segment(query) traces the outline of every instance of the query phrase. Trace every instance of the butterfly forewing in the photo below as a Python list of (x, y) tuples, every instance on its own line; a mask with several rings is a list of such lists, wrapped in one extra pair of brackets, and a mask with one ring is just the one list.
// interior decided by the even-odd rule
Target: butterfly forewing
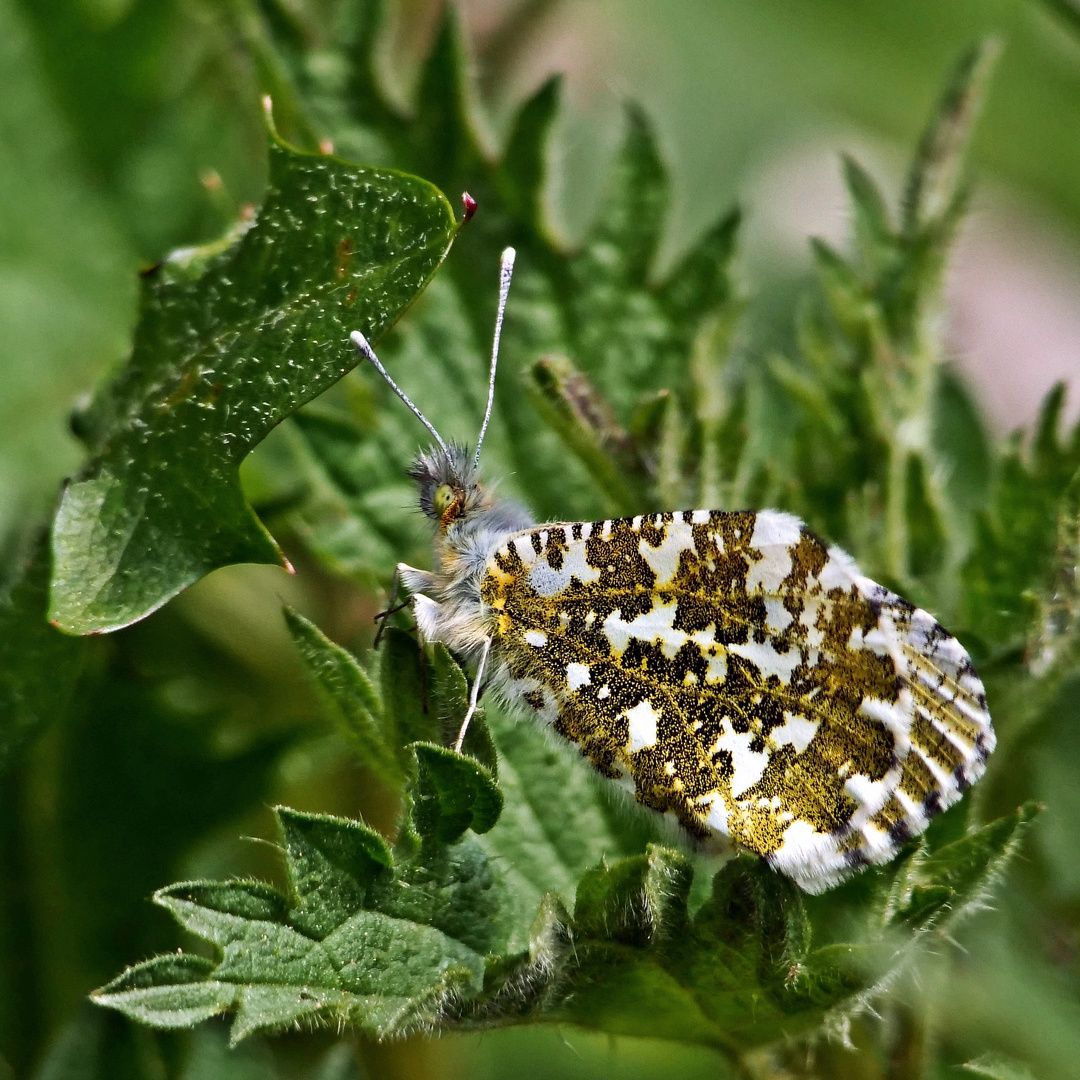
[(504, 694), (522, 699), (586, 754), (601, 773), (632, 788), (638, 802), (677, 819), (697, 837), (724, 836), (759, 854), (812, 891), (824, 889), (864, 863), (884, 861), (980, 775), (994, 742), (983, 690), (964, 649), (928, 615), (861, 575), (849, 555), (827, 546), (788, 514), (691, 511), (592, 523), (553, 524), (516, 534), (491, 556), (481, 596), (492, 617)]

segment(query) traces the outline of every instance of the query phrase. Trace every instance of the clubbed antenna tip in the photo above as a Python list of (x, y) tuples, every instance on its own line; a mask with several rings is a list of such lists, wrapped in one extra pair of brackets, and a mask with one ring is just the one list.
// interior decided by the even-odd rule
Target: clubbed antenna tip
[(489, 383), (487, 403), (474, 458), (474, 468), (478, 465), (481, 449), (492, 412), (498, 355), (504, 315), (516, 257), (515, 248), (507, 246), (502, 253), (500, 271), (500, 282), (498, 306), (489, 374)]

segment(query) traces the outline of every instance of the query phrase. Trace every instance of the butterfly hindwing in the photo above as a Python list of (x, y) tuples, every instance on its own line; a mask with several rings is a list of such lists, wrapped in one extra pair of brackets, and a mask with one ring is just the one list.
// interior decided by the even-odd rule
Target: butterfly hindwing
[(498, 673), (505, 695), (523, 700), (589, 757), (598, 771), (632, 789), (639, 803), (674, 816), (698, 838), (721, 835), (763, 856), (812, 892), (826, 888), (863, 863), (884, 861), (980, 775), (994, 742), (981, 685), (963, 648), (928, 615), (863, 576), (848, 555), (821, 542), (790, 515), (774, 511), (739, 513), (697, 510), (591, 523), (559, 523), (512, 535), (489, 560), (481, 592), (494, 621)]

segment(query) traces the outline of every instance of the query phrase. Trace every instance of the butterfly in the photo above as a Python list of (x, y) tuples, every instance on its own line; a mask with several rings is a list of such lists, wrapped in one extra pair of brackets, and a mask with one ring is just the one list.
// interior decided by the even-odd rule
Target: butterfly
[(388, 374), (360, 332), (351, 340), (436, 439), (408, 471), (418, 486), (420, 507), (436, 526), (432, 571), (398, 564), (396, 578), (409, 594), (418, 629), (426, 641), (443, 643), (476, 672), (455, 750), (459, 750), (482, 690), (528, 712), (578, 748), (600, 774), (705, 845), (750, 850), (812, 894), (828, 889), (864, 866), (885, 862), (981, 776), (996, 742), (982, 685), (963, 646), (928, 614), (862, 574), (851, 556), (820, 539), (788, 512), (689, 510), (594, 522), (535, 523), (523, 505), (494, 497), (479, 479), (480, 449), (491, 417), (499, 343), (515, 255), (510, 247), (503, 253), (487, 405), (475, 453), (444, 440)]

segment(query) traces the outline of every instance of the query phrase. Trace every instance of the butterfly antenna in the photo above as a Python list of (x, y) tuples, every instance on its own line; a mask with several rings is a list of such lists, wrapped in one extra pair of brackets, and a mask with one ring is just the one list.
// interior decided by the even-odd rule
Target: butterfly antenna
[(490, 367), (487, 403), (483, 421), (478, 438), (474, 461), (474, 469), (478, 464), (482, 445), (492, 412), (499, 347), (506, 304), (511, 282), (516, 254), (514, 247), (508, 247), (503, 251), (501, 259), (499, 298)]
[(437, 431), (420, 410), (398, 386), (379, 360), (364, 335), (359, 331), (353, 331), (349, 337), (358, 350), (372, 365), (395, 393), (422, 423), (434, 438), (445, 455), (449, 456), (448, 447)]

